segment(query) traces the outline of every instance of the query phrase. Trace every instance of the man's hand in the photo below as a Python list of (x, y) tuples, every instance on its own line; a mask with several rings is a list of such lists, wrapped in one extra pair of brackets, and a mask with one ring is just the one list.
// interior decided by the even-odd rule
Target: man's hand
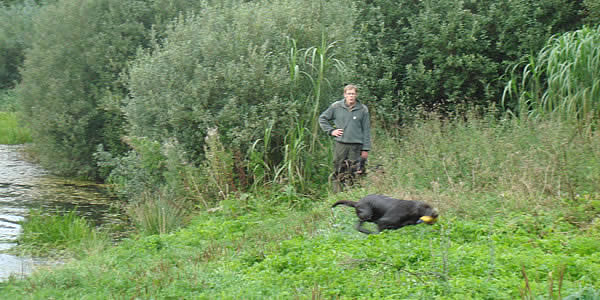
[(361, 157), (366, 160), (368, 157), (368, 151), (361, 151)]
[(336, 129), (332, 131), (331, 134), (333, 136), (338, 137), (343, 135), (343, 129)]

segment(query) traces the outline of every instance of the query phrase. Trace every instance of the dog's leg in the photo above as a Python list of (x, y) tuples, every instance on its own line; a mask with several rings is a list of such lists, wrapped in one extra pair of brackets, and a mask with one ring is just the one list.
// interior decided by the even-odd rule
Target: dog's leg
[(364, 221), (360, 220), (362, 221), (357, 222), (356, 229), (360, 232), (367, 234), (373, 234), (374, 232), (368, 230), (362, 227), (362, 224), (366, 222)]
[(383, 217), (376, 221), (378, 228), (380, 232), (387, 229), (398, 229), (407, 225), (411, 225), (409, 223), (413, 221), (399, 223), (393, 219), (387, 218), (389, 217)]

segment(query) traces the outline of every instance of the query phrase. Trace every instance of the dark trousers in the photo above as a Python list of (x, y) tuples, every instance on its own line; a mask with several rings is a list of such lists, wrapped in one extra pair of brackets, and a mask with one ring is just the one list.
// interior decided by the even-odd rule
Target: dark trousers
[(332, 187), (334, 192), (339, 192), (343, 190), (345, 186), (351, 186), (354, 182), (354, 174), (350, 174), (354, 171), (349, 168), (348, 161), (356, 162), (360, 159), (362, 148), (362, 144), (349, 144), (336, 142), (334, 148), (334, 154), (333, 161), (335, 170), (332, 176)]
[(345, 159), (346, 160), (357, 161), (360, 157), (362, 148), (362, 144), (351, 144), (336, 142), (335, 144), (333, 161), (335, 169), (335, 175), (340, 170)]

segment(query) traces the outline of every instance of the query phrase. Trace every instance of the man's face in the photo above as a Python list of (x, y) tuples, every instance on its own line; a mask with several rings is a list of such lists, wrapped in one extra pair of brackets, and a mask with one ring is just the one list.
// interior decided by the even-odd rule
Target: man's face
[(355, 105), (357, 97), (357, 91), (354, 89), (349, 89), (344, 92), (344, 96), (346, 104), (347, 105), (351, 107), (352, 107)]

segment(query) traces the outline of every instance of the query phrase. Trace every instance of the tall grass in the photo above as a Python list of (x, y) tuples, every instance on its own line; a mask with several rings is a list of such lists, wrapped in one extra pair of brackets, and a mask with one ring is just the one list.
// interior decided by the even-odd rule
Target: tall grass
[(29, 129), (20, 125), (17, 119), (16, 113), (12, 112), (4, 112), (0, 111), (0, 144), (21, 144), (33, 141)]
[(134, 199), (135, 201), (127, 210), (128, 214), (134, 222), (138, 230), (145, 235), (164, 234), (171, 232), (185, 224), (186, 216), (186, 212), (184, 203), (177, 203), (172, 194), (163, 191), (154, 193), (149, 192), (145, 192), (140, 195), (139, 199)]
[(96, 249), (106, 247), (110, 241), (108, 236), (95, 230), (91, 224), (84, 218), (77, 215), (76, 211), (62, 212), (51, 214), (46, 214), (39, 210), (31, 210), (27, 218), (21, 222), (22, 228), (22, 233), (18, 239), (19, 246), (17, 250), (34, 255), (50, 255), (59, 254), (64, 251), (70, 252), (76, 255), (81, 251), (93, 251)]
[(503, 99), (505, 103), (509, 97), (516, 98), (518, 103), (518, 111), (522, 117), (533, 118), (555, 118), (584, 125), (589, 124), (600, 117), (600, 26), (594, 28), (584, 27), (577, 31), (555, 36), (549, 40), (546, 46), (534, 57), (530, 57), (521, 74), (514, 74), (506, 87)]
[(16, 111), (17, 105), (13, 90), (0, 90), (0, 144), (21, 144), (32, 141), (31, 134), (28, 128), (25, 127), (18, 122)]
[(490, 211), (500, 210), (507, 212), (517, 210), (535, 211), (540, 208), (549, 209), (568, 205), (563, 200), (578, 201), (584, 195), (597, 195), (600, 181), (600, 133), (594, 132), (589, 135), (576, 134), (577, 125), (553, 120), (538, 122), (521, 122), (517, 120), (497, 120), (493, 118), (481, 119), (476, 118), (447, 120), (433, 116), (428, 120), (422, 120), (407, 128), (396, 139), (376, 138), (375, 143), (379, 158), (373, 157), (372, 163), (381, 163), (386, 171), (385, 175), (379, 179), (377, 172), (372, 172), (370, 187), (373, 191), (411, 197), (416, 193), (420, 197), (426, 197), (444, 210), (473, 215), (489, 215)]
[[(282, 155), (280, 161), (274, 161), (272, 153), (274, 150), (272, 146), (273, 122), (265, 129), (263, 138), (256, 140), (249, 149), (248, 169), (253, 180), (253, 189), (260, 188), (260, 185), (285, 185), (302, 193), (314, 193), (316, 188), (310, 188), (310, 181), (320, 182), (327, 176), (319, 170), (318, 162), (330, 148), (324, 147), (316, 147), (319, 139), (324, 137), (319, 134), (318, 116), (322, 107), (322, 100), (323, 90), (331, 90), (331, 81), (339, 82), (339, 78), (345, 73), (345, 64), (336, 57), (337, 42), (328, 42), (325, 32), (322, 32), (320, 45), (301, 49), (297, 48), (296, 40), (288, 38), (289, 53), (287, 59), (291, 85), (290, 95), (293, 101), (307, 102), (306, 108), (301, 120), (297, 120), (287, 128), (283, 144), (279, 150)], [(305, 87), (311, 90), (306, 99), (296, 99), (295, 91)]]

